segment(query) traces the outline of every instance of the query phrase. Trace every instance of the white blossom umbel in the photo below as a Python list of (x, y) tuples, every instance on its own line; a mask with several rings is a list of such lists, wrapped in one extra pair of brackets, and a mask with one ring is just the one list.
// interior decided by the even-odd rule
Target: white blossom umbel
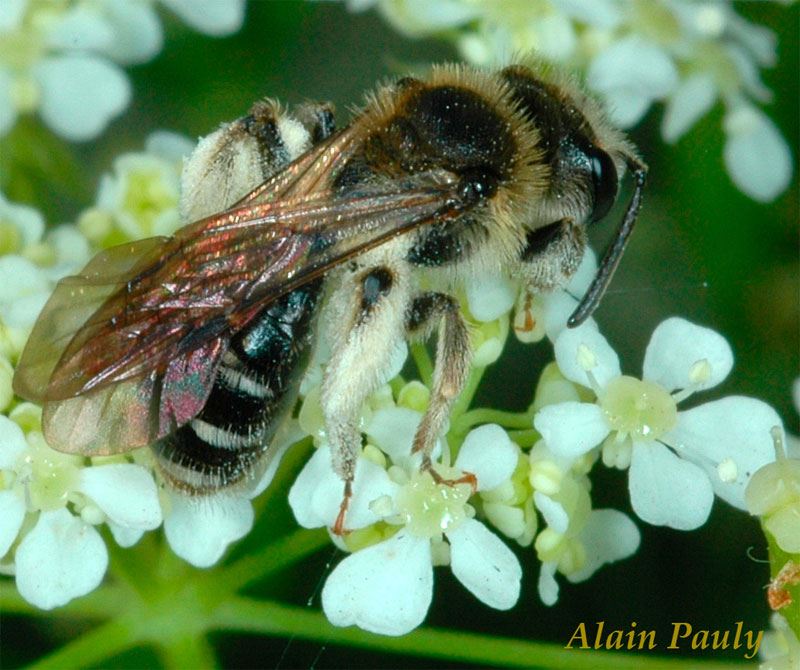
[(533, 423), (554, 453), (573, 458), (603, 443), (603, 460), (606, 465), (630, 469), (629, 486), (633, 508), (640, 517), (649, 523), (687, 530), (701, 526), (708, 518), (715, 493), (738, 509), (745, 509), (744, 489), (754, 471), (775, 459), (770, 429), (781, 422), (775, 410), (759, 400), (734, 395), (678, 412), (677, 404), (695, 392), (711, 388), (726, 378), (734, 362), (727, 340), (715, 332), (679, 318), (669, 318), (656, 327), (646, 351), (642, 379), (621, 374), (618, 356), (593, 324), (562, 332), (555, 343), (557, 365), (568, 379), (592, 389), (597, 397), (596, 402), (565, 402), (541, 408)]
[[(154, 0), (102, 0), (51, 2), (36, 0), (3, 0), (0, 4), (0, 136), (9, 131), (19, 116), (37, 112), (51, 130), (69, 140), (78, 141), (89, 140), (102, 132), (110, 121), (126, 108), (131, 99), (131, 86), (121, 66), (149, 61), (159, 53), (163, 44), (163, 31)], [(160, 0), (163, 4), (196, 30), (215, 36), (232, 34), (241, 27), (244, 16), (244, 0)]]
[[(151, 473), (144, 467), (124, 460), (92, 465), (83, 457), (58, 453), (47, 446), (38, 427), (38, 409), (29, 404), (21, 404), (11, 412), (11, 418), (0, 415), (0, 554), (4, 570), (15, 573), (18, 591), (26, 600), (43, 609), (57, 607), (96, 588), (104, 576), (108, 562), (107, 548), (94, 526), (107, 523), (118, 542), (125, 547), (134, 544), (145, 531), (161, 525), (161, 513), (156, 486)], [(14, 419), (31, 428), (26, 433)]]

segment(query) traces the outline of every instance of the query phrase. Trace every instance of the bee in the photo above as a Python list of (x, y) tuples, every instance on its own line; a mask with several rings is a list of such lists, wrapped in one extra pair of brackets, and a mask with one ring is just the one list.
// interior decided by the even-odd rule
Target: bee
[[(583, 322), (596, 308), (620, 260), (640, 209), (647, 168), (625, 137), (606, 122), (596, 104), (569, 82), (525, 64), (489, 72), (458, 65), (434, 67), (425, 79), (406, 77), (377, 89), (347, 127), (337, 131), (331, 106), (307, 102), (290, 112), (269, 101), (256, 102), (249, 114), (205, 137), (184, 166), (181, 212), (186, 225), (170, 237), (150, 238), (101, 251), (78, 275), (61, 280), (36, 323), (13, 379), (18, 395), (42, 404), (44, 437), (54, 449), (91, 456), (113, 454), (150, 445), (165, 481), (183, 492), (199, 496), (248, 481), (273, 458), (277, 430), (296, 403), (299, 385), (320, 328), (325, 328), (332, 350), (321, 384), (321, 405), (334, 468), (343, 481), (343, 504), (334, 530), (342, 532), (361, 441), (357, 420), (363, 402), (386, 380), (396, 348), (409, 338), (426, 338), (439, 328), (430, 401), (412, 442), (427, 469), (452, 403), (465, 384), (471, 356), (468, 330), (453, 292), (459, 281), (487, 270), (520, 278), (532, 293), (563, 287), (579, 265), (587, 245), (587, 228), (610, 211), (627, 170), (635, 185), (618, 230), (589, 289), (570, 319), (570, 327)], [(323, 303), (327, 317), (319, 324)]]

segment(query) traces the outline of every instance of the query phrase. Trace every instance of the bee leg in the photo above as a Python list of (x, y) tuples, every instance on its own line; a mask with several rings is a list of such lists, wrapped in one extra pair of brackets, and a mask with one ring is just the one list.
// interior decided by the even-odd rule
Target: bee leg
[(527, 233), (526, 242), (520, 255), (521, 273), (527, 282), (528, 290), (534, 293), (565, 286), (578, 268), (587, 246), (585, 226), (576, 224), (572, 218), (566, 218)]
[(332, 352), (322, 383), (321, 402), (328, 440), (332, 454), (333, 468), (344, 482), (344, 494), (340, 512), (333, 530), (337, 534), (345, 533), (345, 517), (351, 495), (356, 463), (361, 445), (361, 436), (357, 420), (364, 402), (380, 385), (386, 382), (398, 350), (403, 345), (405, 337), (404, 319), (409, 293), (407, 272), (392, 264), (380, 264), (365, 268), (357, 267), (346, 274), (330, 300), (328, 330), (331, 336)]
[(413, 452), (420, 452), (423, 457), (422, 467), (429, 470), (431, 466), (430, 457), (436, 442), (447, 420), (451, 405), (463, 388), (467, 378), (472, 354), (468, 330), (459, 310), (458, 302), (451, 296), (442, 293), (426, 292), (414, 298), (406, 317), (406, 327), (409, 334), (426, 336), (439, 321), (440, 324), (430, 400), (426, 411), (414, 437)]
[(577, 271), (586, 249), (587, 244), (585, 228), (570, 218), (565, 218), (527, 233), (526, 244), (521, 252), (519, 273), (524, 281), (524, 292), (522, 300), (522, 310), (518, 312), (514, 322), (514, 328), (518, 336), (524, 341), (529, 341), (535, 338), (536, 320), (533, 315), (533, 299), (536, 294), (556, 288), (566, 286), (573, 274)]

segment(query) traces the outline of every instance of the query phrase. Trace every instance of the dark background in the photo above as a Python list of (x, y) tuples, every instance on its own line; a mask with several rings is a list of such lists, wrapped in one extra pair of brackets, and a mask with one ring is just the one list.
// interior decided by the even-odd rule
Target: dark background
[[(722, 109), (719, 105), (673, 147), (664, 145), (658, 131), (662, 108), (654, 108), (630, 135), (651, 167), (645, 206), (634, 239), (597, 316), (604, 333), (620, 355), (624, 371), (637, 375), (651, 329), (672, 314), (715, 328), (729, 338), (737, 359), (732, 375), (718, 388), (689, 400), (689, 405), (733, 394), (760, 397), (780, 411), (788, 430), (798, 434), (798, 416), (791, 402), (791, 384), (800, 371), (800, 322), (798, 272), (798, 194), (796, 174), (789, 190), (770, 206), (752, 202), (732, 185), (722, 163)], [(163, 128), (197, 137), (246, 112), (252, 101), (265, 94), (293, 104), (308, 99), (334, 101), (341, 122), (376, 82), (407, 64), (457, 58), (447, 45), (430, 41), (411, 42), (390, 31), (375, 14), (347, 14), (342, 5), (323, 3), (253, 2), (242, 32), (220, 41), (197, 34), (165, 14), (166, 46), (156, 61), (129, 69), (134, 89), (132, 106), (96, 142), (71, 147), (81, 172), (63, 187), (37, 181), (35, 171), (10, 173), (3, 187), (9, 199), (28, 199), (43, 207), (49, 222), (69, 221), (91, 202), (99, 178), (120, 152), (140, 150), (150, 131)], [(601, 570), (585, 584), (573, 586), (563, 580), (560, 600), (554, 608), (543, 607), (536, 592), (537, 565), (532, 549), (518, 551), (524, 567), (523, 596), (511, 612), (497, 612), (481, 605), (445, 570), (437, 570), (434, 602), (426, 623), (431, 625), (564, 643), (580, 622), (606, 621), (607, 627), (656, 629), (665, 640), (674, 621), (690, 621), (695, 628), (728, 629), (742, 619), (746, 628), (762, 629), (769, 626), (763, 588), (768, 579), (765, 542), (756, 522), (717, 500), (709, 524), (690, 534), (639, 523), (643, 544), (634, 558)], [(218, 636), (214, 640), (224, 667), (426, 667), (430, 661), (303, 642), (254, 637)], [(773, 3), (737, 4), (739, 12), (778, 32), (780, 65), (762, 75), (776, 97), (767, 110), (798, 157), (798, 7), (785, 8)], [(553, 356), (549, 345), (523, 346), (511, 339), (503, 358), (488, 372), (476, 403), (521, 411), (530, 401), (539, 369)], [(49, 621), (3, 617), (3, 664), (9, 668), (33, 660), (75, 633)], [(260, 591), (300, 605), (314, 595), (314, 607), (320, 607), (317, 589), (331, 555), (327, 549)], [(628, 510), (627, 475), (598, 466), (593, 474), (593, 506)], [(284, 502), (264, 510), (253, 533), (233, 551), (238, 555), (293, 526)], [(158, 661), (151, 651), (137, 650), (114, 659), (114, 665), (130, 667), (153, 666)], [(601, 248), (612, 232), (613, 224), (594, 227), (595, 248)]]

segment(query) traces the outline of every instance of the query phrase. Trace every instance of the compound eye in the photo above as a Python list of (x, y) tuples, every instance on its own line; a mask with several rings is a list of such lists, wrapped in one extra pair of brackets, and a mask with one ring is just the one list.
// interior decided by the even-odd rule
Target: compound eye
[(616, 168), (612, 159), (604, 150), (593, 148), (588, 152), (594, 189), (594, 201), (591, 221), (595, 222), (605, 217), (613, 205), (617, 195), (618, 181)]

